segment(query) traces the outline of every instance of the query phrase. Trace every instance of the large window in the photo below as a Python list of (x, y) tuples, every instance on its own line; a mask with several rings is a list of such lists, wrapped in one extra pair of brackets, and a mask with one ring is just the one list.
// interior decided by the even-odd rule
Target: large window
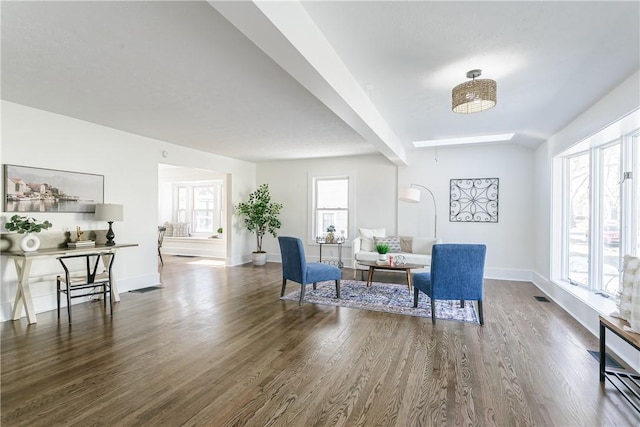
[(334, 227), (336, 236), (343, 236), (346, 240), (349, 236), (349, 177), (337, 177), (335, 178), (316, 178), (313, 180), (314, 190), (313, 210), (314, 214), (313, 221), (313, 237), (323, 236), (331, 225)]
[(640, 185), (637, 178), (640, 165), (637, 124), (639, 115), (637, 111), (624, 121), (612, 125), (558, 157), (562, 165), (562, 209), (554, 208), (554, 212), (562, 212), (561, 226), (563, 239), (554, 241), (561, 243), (560, 279), (605, 295), (616, 295), (620, 288), (622, 261), (624, 254), (639, 255), (639, 221)]
[(189, 232), (193, 235), (210, 235), (222, 226), (222, 181), (210, 181), (212, 182), (188, 184), (174, 184), (174, 222), (184, 222), (189, 224)]

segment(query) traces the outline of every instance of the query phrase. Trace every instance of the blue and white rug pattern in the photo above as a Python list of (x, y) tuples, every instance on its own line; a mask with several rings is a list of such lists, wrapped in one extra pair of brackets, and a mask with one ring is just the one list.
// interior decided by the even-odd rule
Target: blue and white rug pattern
[[(306, 285), (304, 303), (311, 303), (362, 309), (421, 317), (431, 317), (430, 299), (426, 294), (420, 293), (417, 309), (413, 307), (413, 292), (408, 290), (407, 285), (373, 282), (370, 287), (366, 289), (366, 282), (351, 280), (341, 280), (341, 299), (336, 299), (335, 283), (331, 281), (318, 283), (316, 291), (311, 284)], [(464, 308), (460, 308), (459, 301), (436, 300), (436, 318), (474, 323), (479, 323), (474, 301), (467, 301)], [(296, 287), (296, 291), (286, 294), (280, 299), (298, 301), (300, 296), (300, 285), (294, 282), (288, 281), (287, 287)]]

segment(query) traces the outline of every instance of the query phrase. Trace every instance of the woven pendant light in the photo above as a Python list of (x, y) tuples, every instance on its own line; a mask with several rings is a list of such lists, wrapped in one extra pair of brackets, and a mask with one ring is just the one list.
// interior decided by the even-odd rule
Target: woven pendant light
[(494, 80), (486, 79), (475, 79), (481, 75), (481, 70), (476, 69), (467, 72), (466, 76), (474, 80), (465, 82), (454, 87), (452, 91), (452, 108), (453, 112), (466, 114), (484, 111), (494, 107), (497, 102), (496, 96), (497, 90), (497, 85)]

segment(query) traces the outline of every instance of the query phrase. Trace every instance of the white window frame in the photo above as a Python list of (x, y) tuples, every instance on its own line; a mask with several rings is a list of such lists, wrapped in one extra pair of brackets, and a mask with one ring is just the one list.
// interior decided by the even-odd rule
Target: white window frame
[(315, 231), (317, 228), (315, 223), (317, 216), (316, 202), (317, 198), (317, 182), (323, 180), (338, 180), (345, 179), (348, 183), (348, 208), (346, 209), (348, 216), (348, 224), (346, 232), (346, 237), (345, 246), (350, 246), (350, 241), (355, 238), (355, 219), (355, 177), (349, 174), (339, 175), (309, 175), (308, 184), (308, 202), (309, 206), (308, 233), (308, 244), (317, 245)]
[[(191, 236), (198, 237), (208, 237), (216, 233), (218, 227), (223, 227), (224, 217), (224, 182), (221, 180), (214, 180), (210, 181), (186, 182), (173, 183), (172, 187), (172, 219), (174, 223), (182, 222), (178, 216), (178, 197), (179, 189), (185, 188), (187, 196), (187, 206), (185, 212), (186, 221), (189, 225), (189, 232)], [(212, 186), (220, 186), (220, 204), (219, 208), (220, 224), (212, 224), (212, 230), (204, 232), (194, 232), (195, 215), (194, 200), (194, 189), (200, 187), (210, 187)]]
[[(625, 254), (638, 255), (639, 205), (640, 201), (638, 196), (640, 161), (637, 151), (640, 138), (640, 130), (637, 126), (638, 110), (627, 117), (554, 157), (552, 180), (552, 234), (551, 239), (552, 251), (551, 276), (553, 280), (568, 283), (569, 252), (568, 252), (570, 221), (568, 212), (569, 196), (568, 158), (588, 152), (590, 156), (589, 229), (589, 281), (586, 288), (593, 292), (602, 293), (603, 279), (600, 274), (604, 266), (603, 232), (604, 228), (603, 207), (603, 172), (602, 149), (620, 143), (621, 166), (622, 177), (620, 191), (620, 243), (619, 252), (621, 259)], [(624, 176), (625, 172), (631, 172), (633, 179), (625, 181)], [(637, 119), (622, 122), (630, 116)], [(635, 128), (627, 126), (629, 122), (635, 123)]]

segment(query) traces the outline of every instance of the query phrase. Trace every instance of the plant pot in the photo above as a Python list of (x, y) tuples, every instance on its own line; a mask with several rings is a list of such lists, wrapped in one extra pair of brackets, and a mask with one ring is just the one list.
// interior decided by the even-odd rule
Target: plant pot
[(262, 266), (266, 263), (267, 257), (267, 256), (266, 252), (253, 252), (252, 255), (252, 261), (255, 266)]
[(26, 233), (24, 237), (20, 240), (20, 248), (25, 252), (30, 252), (37, 251), (39, 248), (41, 243), (39, 238), (36, 234), (32, 233)]
[(388, 254), (379, 254), (378, 257), (378, 261), (388, 261)]

